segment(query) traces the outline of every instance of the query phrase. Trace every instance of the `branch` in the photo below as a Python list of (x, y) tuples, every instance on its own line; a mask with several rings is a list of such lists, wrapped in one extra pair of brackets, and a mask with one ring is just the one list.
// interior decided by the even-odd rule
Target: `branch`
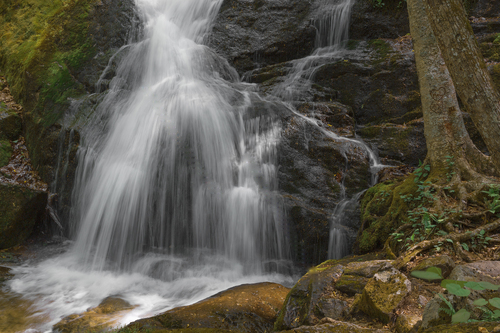
[(456, 242), (461, 243), (469, 240), (474, 237), (477, 237), (483, 229), (487, 233), (500, 228), (500, 219), (484, 226), (474, 229), (473, 231), (459, 234), (457, 233), (452, 234), (442, 237), (431, 240), (419, 242), (407, 250), (404, 256), (400, 256), (393, 264), (396, 268), (400, 269), (416, 257), (420, 253), (430, 249), (437, 245), (441, 242), (445, 242), (449, 239), (453, 240), (454, 245)]

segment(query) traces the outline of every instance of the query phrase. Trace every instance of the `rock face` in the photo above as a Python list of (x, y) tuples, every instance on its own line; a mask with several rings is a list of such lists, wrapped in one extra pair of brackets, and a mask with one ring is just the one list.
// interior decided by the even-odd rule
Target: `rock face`
[[(304, 325), (316, 325), (321, 323), (325, 320), (340, 320), (348, 315), (352, 310), (352, 301), (349, 297), (359, 291), (360, 293), (380, 274), (393, 271), (391, 261), (385, 260), (371, 260), (367, 257), (353, 258), (338, 260), (330, 260), (312, 269), (298, 281), (287, 296), (274, 327), (277, 331), (294, 329)], [(395, 279), (387, 283), (392, 284)], [(403, 297), (407, 295), (402, 293)], [(370, 261), (362, 261), (366, 259)]]
[(115, 325), (116, 323), (114, 319), (119, 314), (123, 314), (125, 310), (131, 311), (134, 307), (130, 303), (118, 297), (114, 297), (110, 296), (105, 299), (96, 307), (89, 310), (82, 314), (75, 314), (65, 317), (52, 328), (61, 333), (74, 333), (91, 331), (94, 332), (103, 332), (107, 331)]
[(40, 222), (44, 215), (47, 202), (47, 193), (33, 190), (17, 185), (0, 183), (0, 249), (12, 247), (24, 241), (31, 233), (35, 225)]
[(404, 275), (393, 269), (381, 272), (374, 275), (373, 279), (370, 280), (365, 287), (360, 302), (359, 300), (358, 306), (363, 312), (373, 318), (377, 318), (384, 323), (389, 323), (393, 316), (393, 312), (399, 305), (403, 299), (411, 290), (411, 283)]
[(392, 39), (409, 34), (409, 24), (406, 3), (388, 0), (384, 2), (387, 8), (376, 7), (371, 0), (357, 0), (353, 8), (353, 12), (351, 20), (350, 34), (350, 38), (355, 39), (365, 39), (388, 38)]
[(271, 1), (267, 0), (250, 1), (238, 0), (225, 0), (222, 5), (212, 31), (207, 39), (208, 45), (214, 49), (241, 73), (255, 68), (304, 57), (310, 54), (314, 48), (316, 29), (311, 23), (314, 1), (290, 0)]
[(242, 285), (222, 292), (202, 301), (192, 305), (173, 309), (155, 317), (139, 320), (129, 325), (124, 329), (135, 330), (144, 329), (152, 331), (174, 329), (184, 329), (188, 328), (193, 330), (206, 328), (214, 329), (218, 331), (232, 331), (254, 333), (271, 331), (279, 309), (282, 305), (289, 289), (275, 283), (262, 283), (253, 285)]

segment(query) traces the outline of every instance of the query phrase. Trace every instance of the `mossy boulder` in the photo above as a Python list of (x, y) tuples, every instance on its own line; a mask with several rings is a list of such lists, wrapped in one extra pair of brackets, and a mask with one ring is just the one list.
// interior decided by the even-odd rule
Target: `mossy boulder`
[(6, 249), (17, 245), (21, 243), (32, 233), (33, 229), (37, 223), (41, 222), (44, 216), (48, 197), (46, 192), (37, 191), (17, 185), (0, 183), (0, 249)]
[(16, 112), (9, 110), (6, 106), (2, 106), (2, 102), (0, 102), (0, 140), (17, 140), (21, 133), (22, 129), (22, 121), (20, 116)]
[(361, 226), (358, 232), (358, 236), (354, 247), (355, 253), (365, 253), (382, 248), (389, 237), (398, 227), (408, 219), (408, 212), (416, 203), (410, 200), (416, 193), (418, 188), (414, 180), (415, 176), (411, 175), (403, 179), (398, 178), (380, 183), (366, 191), (361, 200)]
[(283, 330), (296, 328), (303, 325), (316, 325), (324, 316), (324, 314), (316, 312), (318, 303), (323, 300), (336, 297), (333, 293), (333, 286), (343, 274), (343, 266), (338, 264), (332, 262), (312, 269), (298, 281), (287, 296), (279, 315), (274, 325), (274, 329), (279, 331)]
[(244, 285), (229, 289), (197, 303), (192, 305), (176, 308), (148, 319), (142, 319), (130, 324), (120, 331), (127, 332), (133, 330), (140, 331), (145, 330), (153, 333), (157, 331), (163, 332), (178, 329), (188, 332), (188, 328), (195, 332), (199, 329), (212, 329), (218, 332), (232, 331), (257, 333), (271, 331), (279, 310), (289, 290), (281, 285), (272, 283), (261, 283), (252, 285)]
[(424, 271), (430, 267), (437, 267), (441, 269), (443, 277), (447, 278), (455, 267), (455, 262), (449, 256), (445, 255), (438, 255), (436, 256), (427, 258), (422, 261), (411, 270), (414, 271)]
[(104, 299), (98, 306), (87, 311), (81, 314), (75, 314), (65, 317), (58, 323), (54, 325), (53, 329), (60, 333), (98, 332), (105, 332), (117, 324), (116, 321), (118, 319), (117, 315), (123, 315), (125, 311), (131, 311), (134, 307), (130, 303), (118, 297), (111, 296)]
[(336, 289), (350, 296), (354, 296), (356, 294), (361, 294), (369, 279), (361, 276), (352, 275), (344, 274), (340, 279), (335, 285)]
[(350, 304), (346, 300), (345, 293), (339, 290), (337, 287), (347, 269), (351, 277), (357, 276), (363, 279), (371, 276), (380, 270), (391, 269), (390, 261), (382, 260), (376, 260), (382, 258), (380, 254), (357, 257), (349, 257), (338, 260), (329, 260), (313, 268), (298, 281), (287, 296), (285, 301), (274, 326), (275, 330), (289, 330), (305, 325), (315, 325), (327, 318), (337, 320), (347, 315)]
[(391, 261), (387, 260), (382, 260), (378, 261), (354, 262), (348, 264), (345, 268), (342, 276), (335, 285), (335, 289), (336, 289), (350, 296), (354, 296), (356, 294), (361, 294), (364, 288), (371, 278), (378, 272), (392, 269)]
[(411, 284), (405, 275), (394, 269), (393, 270), (385, 271), (375, 274), (373, 278), (368, 282), (364, 289), (360, 300), (357, 307), (367, 315), (384, 323), (389, 323), (392, 319), (394, 315), (394, 311), (398, 308), (402, 300), (408, 295), (411, 290)]

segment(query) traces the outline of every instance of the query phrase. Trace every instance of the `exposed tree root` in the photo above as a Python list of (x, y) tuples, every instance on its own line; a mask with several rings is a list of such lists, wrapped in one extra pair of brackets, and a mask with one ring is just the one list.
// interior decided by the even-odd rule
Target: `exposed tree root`
[(401, 256), (395, 261), (394, 266), (399, 269), (403, 268), (407, 264), (411, 261), (419, 254), (433, 248), (440, 243), (445, 243), (450, 238), (453, 242), (454, 248), (458, 255), (462, 257), (465, 261), (471, 261), (461, 248), (461, 243), (468, 241), (477, 236), (484, 230), (485, 234), (500, 228), (500, 218), (498, 220), (465, 233), (455, 233), (451, 234), (431, 240), (426, 240), (418, 243), (410, 247), (403, 256)]

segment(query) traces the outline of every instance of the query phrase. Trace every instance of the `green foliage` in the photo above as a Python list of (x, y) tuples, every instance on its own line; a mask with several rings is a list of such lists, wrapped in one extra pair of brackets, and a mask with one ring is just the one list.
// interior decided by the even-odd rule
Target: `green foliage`
[(496, 186), (492, 185), (490, 185), (488, 191), (483, 191), (483, 193), (487, 194), (489, 199), (489, 200), (485, 199), (485, 203), (488, 208), (488, 212), (493, 213), (491, 214), (496, 214), (497, 217), (500, 217), (500, 188)]
[[(10, 85), (13, 94), (17, 100), (28, 106), (28, 112), (34, 108), (41, 115), (48, 114), (48, 118), (42, 119), (44, 125), (51, 125), (58, 117), (57, 110), (54, 106), (68, 103), (68, 97), (75, 97), (85, 92), (69, 72), (78, 70), (84, 62), (92, 57), (95, 53), (88, 31), (89, 23), (88, 15), (95, 0), (67, 0), (63, 1), (41, 0), (5, 0), (0, 3), (0, 40), (0, 67), (4, 72)], [(35, 100), (31, 95), (39, 92), (38, 105), (29, 104)]]
[[(477, 291), (490, 290), (494, 291), (498, 290), (500, 286), (484, 281), (477, 282), (471, 281), (470, 282), (453, 280), (445, 279), (441, 281), (441, 287), (445, 288), (449, 294), (461, 297), (467, 297), (471, 294), (471, 290)], [(500, 317), (500, 298), (492, 298), (488, 300), (481, 298), (474, 301), (473, 305), (482, 310), (483, 314), (481, 320), (487, 321), (490, 320), (498, 320)], [(448, 307), (439, 309), (452, 317), (452, 323), (461, 323), (470, 321), (471, 313), (464, 308), (456, 311), (451, 303), (445, 298), (443, 294), (439, 293), (438, 295)], [(434, 280), (443, 279), (440, 268), (435, 267), (431, 267), (424, 271), (413, 271), (411, 275), (418, 278), (428, 280)]]
[(442, 280), (443, 278), (441, 269), (437, 267), (430, 267), (425, 271), (415, 271), (411, 272), (411, 275), (417, 278), (423, 279), (426, 280)]

